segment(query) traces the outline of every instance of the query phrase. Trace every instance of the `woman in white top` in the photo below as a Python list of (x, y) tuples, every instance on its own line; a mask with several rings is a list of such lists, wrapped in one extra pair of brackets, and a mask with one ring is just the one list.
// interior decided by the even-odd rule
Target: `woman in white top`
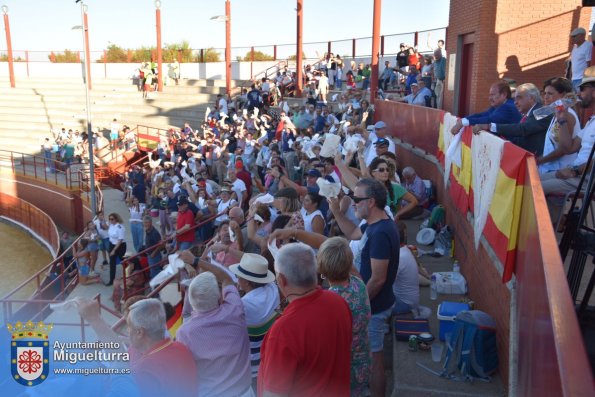
[(227, 214), (232, 207), (237, 206), (237, 202), (231, 198), (231, 190), (229, 186), (223, 186), (220, 193), (220, 199), (216, 200), (217, 206), (217, 214), (224, 212), (226, 213), (216, 218), (215, 222), (215, 226), (219, 226), (223, 222), (229, 220), (229, 218)]
[(111, 286), (115, 278), (116, 266), (118, 259), (121, 261), (126, 253), (125, 228), (123, 225), (123, 221), (119, 214), (115, 213), (111, 213), (108, 218), (109, 224), (108, 232), (109, 242), (110, 279), (106, 286)]
[(133, 241), (134, 248), (136, 252), (139, 252), (143, 244), (144, 238), (143, 221), (142, 219), (146, 212), (146, 208), (145, 204), (140, 204), (138, 198), (133, 196), (130, 200), (129, 210), (130, 214), (130, 229)]
[[(580, 131), (580, 123), (577, 115), (573, 109), (569, 108), (568, 111), (573, 117), (568, 118), (565, 122), (559, 123), (555, 115), (554, 116), (547, 131), (544, 144), (543, 155), (537, 159), (540, 175), (556, 171), (560, 169), (568, 167), (573, 162), (576, 157), (576, 148), (573, 148), (572, 141)], [(568, 79), (557, 77), (547, 80), (544, 84), (544, 105), (546, 106), (573, 93), (572, 83)]]
[(324, 234), (325, 224), (325, 220), (323, 214), (318, 208), (322, 201), (322, 196), (316, 193), (310, 192), (303, 197), (303, 206), (301, 210), (301, 214), (304, 221), (304, 230), (308, 232), (312, 232), (320, 234)]

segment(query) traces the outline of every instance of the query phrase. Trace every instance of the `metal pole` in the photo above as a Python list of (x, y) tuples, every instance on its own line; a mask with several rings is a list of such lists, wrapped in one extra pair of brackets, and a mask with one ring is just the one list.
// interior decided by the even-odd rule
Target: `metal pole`
[(156, 19), (157, 41), (157, 53), (158, 75), (158, 91), (161, 92), (163, 91), (162, 64), (162, 59), (161, 36), (161, 21), (160, 6), (160, 2), (156, 2)]
[[(85, 83), (86, 105), (87, 131), (89, 158), (90, 189), (91, 200), (91, 209), (93, 217), (96, 217), (97, 207), (95, 188), (94, 161), (93, 146), (93, 136), (90, 107), (89, 83), (89, 77), (87, 74), (88, 69), (85, 66)], [(86, 5), (81, 1), (81, 18), (84, 24), (85, 18), (85, 11)], [(83, 35), (82, 33), (84, 47), (87, 48), (88, 44), (86, 40), (86, 29), (83, 29)], [(86, 50), (84, 60), (86, 66), (88, 65), (89, 59)]]
[(226, 91), (229, 99), (231, 95), (231, 39), (231, 7), (230, 0), (226, 0), (225, 7), (225, 11), (226, 15), (225, 22), (226, 23), (225, 28), (226, 40), (225, 53), (226, 75)]
[(303, 64), (302, 54), (303, 56), (302, 41), (303, 17), (303, 0), (297, 0), (297, 24), (296, 35), (297, 37), (296, 44), (296, 97), (301, 97), (303, 89), (303, 76), (302, 78), (303, 71), (302, 62)]
[(84, 26), (83, 26), (85, 34), (85, 54), (86, 74), (87, 72), (86, 78), (89, 90), (92, 90), (91, 72), (90, 61), (89, 39), (88, 24), (87, 7), (84, 7)]
[(10, 29), (8, 13), (8, 6), (2, 6), (2, 10), (4, 14), (4, 20), (6, 37), (7, 45), (7, 51), (9, 70), (10, 82), (11, 88), (15, 88), (15, 80), (13, 64), (13, 60), (12, 47)]
[(374, 0), (373, 25), (372, 50), (371, 76), (370, 89), (370, 103), (374, 103), (376, 96), (378, 88), (379, 68), (379, 54), (380, 34), (381, 12), (381, 0)]

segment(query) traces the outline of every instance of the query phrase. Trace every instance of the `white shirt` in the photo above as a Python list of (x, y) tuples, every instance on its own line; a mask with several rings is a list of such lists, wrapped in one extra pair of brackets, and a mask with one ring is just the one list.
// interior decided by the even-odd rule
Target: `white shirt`
[(415, 258), (409, 248), (403, 245), (400, 250), (399, 264), (397, 274), (393, 286), (393, 294), (401, 301), (409, 305), (412, 309), (416, 309), (419, 304), (419, 286), (418, 267)]
[(102, 229), (100, 220), (96, 218), (96, 219), (92, 220), (95, 225), (100, 238), (103, 239), (107, 238), (109, 237), (108, 233), (108, 229)]
[(269, 283), (262, 287), (252, 290), (242, 297), (246, 318), (246, 324), (249, 326), (258, 325), (263, 323), (269, 319), (279, 305), (280, 301), (278, 289), (274, 283)]
[(580, 166), (586, 163), (588, 159), (593, 146), (595, 143), (595, 118), (592, 116), (585, 126), (581, 131), (579, 135), (581, 138), (581, 146), (578, 153), (573, 165)]
[[(217, 213), (220, 213), (224, 211), (228, 208), (236, 204), (236, 200), (231, 199), (226, 202), (222, 202), (224, 201), (222, 200), (217, 201), (218, 205)], [(224, 221), (228, 220), (229, 218), (227, 214), (224, 214), (216, 218), (215, 223), (217, 225)]]
[(304, 230), (307, 232), (313, 232), (312, 227), (312, 223), (314, 219), (316, 216), (320, 216), (322, 219), (324, 224), (324, 218), (321, 211), (319, 210), (314, 211), (310, 214), (309, 215), (303, 207), (300, 211), (303, 219), (304, 221)]
[(241, 179), (237, 178), (233, 183), (231, 187), (232, 191), (235, 192), (239, 203), (242, 203), (243, 197), (243, 192), (247, 191), (246, 185), (245, 184)]
[[(373, 160), (373, 159), (377, 157), (375, 148), (374, 143), (379, 139), (375, 132), (371, 132), (369, 135), (368, 140), (370, 142), (370, 146), (366, 149), (365, 160), (368, 167)], [(396, 153), (395, 149), (395, 145), (393, 141), (388, 136), (387, 139), (389, 143), (389, 152), (394, 154)]]
[(221, 98), (218, 103), (219, 111), (227, 115), (228, 113), (228, 106), (227, 102), (225, 98)]
[(585, 41), (584, 43), (579, 46), (574, 45), (571, 55), (572, 79), (575, 80), (583, 78), (584, 71), (591, 60), (592, 48), (593, 44), (589, 41)]
[(137, 212), (136, 206), (133, 206), (129, 207), (130, 215), (130, 221), (131, 223), (136, 222), (142, 223), (142, 219), (145, 209), (145, 204), (141, 203), (139, 205), (139, 209)]
[(125, 229), (123, 225), (119, 224), (111, 224), (109, 225), (108, 234), (110, 242), (114, 245), (118, 244), (119, 241), (125, 241)]

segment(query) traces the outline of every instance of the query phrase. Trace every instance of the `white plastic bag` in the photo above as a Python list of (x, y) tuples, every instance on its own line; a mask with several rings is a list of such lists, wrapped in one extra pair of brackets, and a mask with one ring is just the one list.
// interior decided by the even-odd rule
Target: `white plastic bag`
[(460, 294), (462, 295), (467, 293), (467, 285), (466, 281), (464, 277), (461, 273), (455, 272), (438, 272), (432, 274), (436, 276), (436, 281), (437, 289), (438, 293), (443, 294)]

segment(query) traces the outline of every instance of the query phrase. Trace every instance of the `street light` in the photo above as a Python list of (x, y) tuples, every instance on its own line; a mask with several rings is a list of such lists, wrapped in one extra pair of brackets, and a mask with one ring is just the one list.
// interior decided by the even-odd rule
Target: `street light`
[(8, 14), (9, 8), (4, 4), (1, 8), (4, 15), (4, 20), (6, 37), (7, 45), (7, 55), (8, 59), (9, 73), (11, 88), (15, 88), (15, 80), (13, 62), (12, 45), (11, 40), (9, 20)]
[(226, 91), (229, 98), (231, 95), (231, 7), (230, 0), (226, 0), (225, 7), (225, 15), (219, 15), (211, 17), (210, 20), (221, 22), (225, 21), (226, 25), (225, 29), (226, 33), (225, 57), (226, 71)]
[(89, 82), (89, 73), (90, 69), (89, 64), (88, 37), (88, 29), (86, 16), (87, 6), (81, 1), (81, 19), (82, 25), (73, 26), (72, 30), (81, 29), (82, 31), (83, 45), (85, 50), (84, 53), (84, 61), (85, 65), (84, 72), (84, 77), (86, 100), (87, 135), (88, 142), (89, 160), (91, 208), (93, 217), (96, 217), (97, 207), (95, 189), (94, 163), (93, 144), (93, 135), (90, 109)]
[(161, 2), (160, 0), (155, 0), (156, 14), (156, 20), (157, 42), (157, 46), (158, 78), (158, 91), (161, 92), (163, 91), (162, 64), (162, 59), (161, 36), (161, 16), (160, 12)]

